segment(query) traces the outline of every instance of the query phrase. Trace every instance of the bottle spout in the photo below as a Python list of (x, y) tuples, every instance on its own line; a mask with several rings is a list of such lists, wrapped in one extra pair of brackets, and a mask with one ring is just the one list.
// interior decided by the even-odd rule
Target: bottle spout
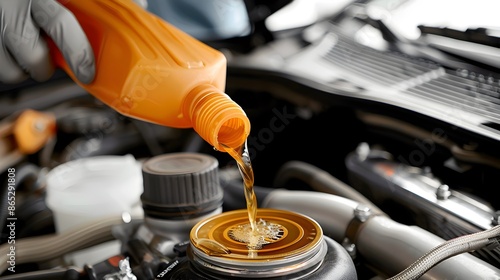
[(243, 109), (226, 94), (218, 88), (210, 84), (203, 84), (194, 88), (187, 96), (186, 103), (187, 114), (190, 118), (192, 122), (194, 130), (206, 141), (216, 149), (220, 151), (225, 151), (227, 147), (237, 149), (244, 144), (250, 132), (250, 122)]

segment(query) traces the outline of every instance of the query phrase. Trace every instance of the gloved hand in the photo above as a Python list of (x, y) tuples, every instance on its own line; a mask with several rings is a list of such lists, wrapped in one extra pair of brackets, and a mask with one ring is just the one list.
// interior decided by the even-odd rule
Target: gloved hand
[(15, 83), (23, 81), (30, 76), (37, 81), (45, 81), (53, 75), (55, 67), (49, 55), (49, 49), (41, 31), (45, 32), (54, 42), (58, 47), (76, 78), (83, 83), (89, 83), (94, 79), (95, 71), (95, 64), (93, 51), (84, 32), (73, 14), (55, 0), (0, 0), (0, 82), (7, 83)]

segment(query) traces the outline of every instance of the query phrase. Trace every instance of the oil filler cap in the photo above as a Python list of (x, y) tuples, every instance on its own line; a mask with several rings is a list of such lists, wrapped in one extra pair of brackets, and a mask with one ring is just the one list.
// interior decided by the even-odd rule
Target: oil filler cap
[(143, 163), (142, 169), (144, 189), (141, 199), (145, 215), (154, 218), (174, 220), (199, 217), (213, 211), (222, 206), (223, 198), (223, 194), (218, 175), (218, 163), (217, 159), (210, 155), (195, 153), (172, 153), (154, 157), (149, 159)]

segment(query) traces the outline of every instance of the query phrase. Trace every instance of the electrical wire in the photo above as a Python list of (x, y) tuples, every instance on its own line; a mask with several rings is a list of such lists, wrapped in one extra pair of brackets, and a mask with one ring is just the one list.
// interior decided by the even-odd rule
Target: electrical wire
[[(0, 245), (0, 274), (8, 269), (9, 265), (9, 254), (11, 246), (15, 246), (16, 265), (28, 263), (45, 261), (54, 259), (68, 253), (100, 244), (114, 239), (112, 232), (112, 228), (117, 225), (124, 223), (121, 217), (110, 217), (89, 223), (78, 228), (64, 233), (54, 234), (38, 237), (34, 237), (16, 240), (15, 245), (7, 244)], [(138, 217), (133, 217), (132, 221), (138, 220)]]
[(401, 272), (386, 280), (403, 280), (418, 279), (426, 272), (436, 265), (445, 260), (456, 255), (477, 250), (494, 243), (497, 242), (496, 238), (500, 237), (500, 226), (496, 226), (488, 230), (451, 239), (436, 247), (420, 258), (411, 265)]

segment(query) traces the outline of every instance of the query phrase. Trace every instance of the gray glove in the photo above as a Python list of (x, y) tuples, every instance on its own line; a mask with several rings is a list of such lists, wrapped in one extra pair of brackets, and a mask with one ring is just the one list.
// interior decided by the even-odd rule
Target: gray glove
[(49, 55), (48, 46), (41, 33), (41, 29), (51, 38), (58, 47), (70, 68), (78, 80), (85, 84), (89, 83), (94, 79), (95, 71), (95, 64), (93, 51), (85, 34), (73, 14), (63, 6), (54, 0), (0, 0), (0, 83), (15, 83), (23, 81), (30, 76), (37, 81), (44, 81), (50, 78), (54, 72), (54, 65)]

